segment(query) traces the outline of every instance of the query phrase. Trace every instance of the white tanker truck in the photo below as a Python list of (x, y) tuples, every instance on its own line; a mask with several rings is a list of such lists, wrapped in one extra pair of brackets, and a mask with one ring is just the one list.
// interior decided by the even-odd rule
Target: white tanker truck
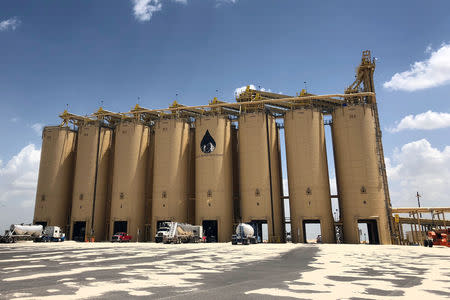
[(175, 222), (166, 222), (159, 228), (155, 238), (155, 242), (158, 243), (194, 243), (201, 242), (203, 237), (203, 233), (202, 226), (197, 225), (193, 225)]
[(256, 237), (254, 235), (254, 229), (251, 225), (244, 223), (240, 223), (236, 228), (235, 234), (232, 235), (232, 243), (233, 245), (242, 244), (242, 245), (255, 244), (257, 243)]
[(14, 224), (10, 226), (10, 229), (5, 231), (5, 235), (0, 236), (0, 243), (14, 243), (20, 240), (32, 240), (35, 242), (60, 242), (65, 240), (65, 235), (58, 226), (48, 226), (44, 229), (42, 225), (36, 225), (28, 224), (30, 225), (18, 224)]
[(0, 243), (13, 243), (19, 240), (30, 240), (41, 237), (43, 232), (43, 225), (34, 225), (14, 224), (10, 226), (10, 229), (5, 231), (5, 235), (0, 237)]

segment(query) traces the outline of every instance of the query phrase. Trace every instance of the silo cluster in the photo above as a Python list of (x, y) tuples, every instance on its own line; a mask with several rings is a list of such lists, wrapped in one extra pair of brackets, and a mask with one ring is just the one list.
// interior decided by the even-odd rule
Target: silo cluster
[[(236, 97), (236, 103), (223, 102), (215, 98), (209, 104), (188, 107), (175, 102), (167, 109), (145, 109), (137, 105), (127, 113), (114, 113), (100, 109), (92, 115), (83, 117), (63, 111), (61, 126), (45, 127), (42, 136), (43, 141), (35, 206), (34, 223), (60, 226), (74, 240), (109, 240), (113, 234), (123, 232), (131, 235), (133, 241), (152, 241), (161, 225), (167, 222), (180, 222), (203, 226), (203, 234), (207, 242), (228, 242), (239, 223), (252, 224), (258, 241), (285, 242), (289, 236), (287, 229), (289, 223), (292, 242), (307, 243), (308, 224), (321, 224), (317, 241), (325, 243), (361, 243), (361, 226), (366, 226), (369, 242), (376, 244), (390, 244), (393, 237), (392, 212), (387, 180), (373, 77), (375, 66), (370, 51), (364, 51), (353, 83), (347, 87), (344, 94), (322, 95), (309, 94), (305, 89), (295, 96), (282, 95), (248, 87)], [(337, 194), (331, 195), (327, 153), (332, 151), (334, 156)], [(282, 167), (286, 165), (289, 196), (283, 193)], [(326, 146), (325, 125), (331, 125), (331, 145)], [(333, 215), (332, 197), (338, 199), (339, 217)], [(284, 129), (285, 145), (281, 145), (280, 131)], [(289, 199), (289, 212), (285, 211), (285, 199)], [(286, 161), (282, 161), (281, 152), (286, 149)], [(324, 115), (330, 118), (325, 124)]]
[[(82, 241), (87, 239), (108, 240), (114, 233), (125, 232), (132, 236), (132, 241), (150, 241), (164, 222), (178, 222), (202, 225), (206, 241), (229, 242), (235, 226), (241, 222), (252, 224), (259, 240), (263, 239), (262, 231), (266, 228), (268, 242), (284, 242), (286, 238), (280, 135), (280, 125), (284, 124), (288, 180), (291, 233), (293, 242), (306, 242), (306, 226), (311, 223), (320, 224), (321, 242), (336, 243), (335, 222), (332, 211), (323, 110), (318, 106), (291, 106), (280, 115), (258, 107), (242, 111), (233, 117), (222, 111), (207, 111), (195, 116), (172, 113), (146, 122), (140, 118), (124, 118), (109, 126), (100, 120), (79, 124), (76, 131), (65, 127), (45, 127), (43, 134), (43, 143), (34, 221), (39, 224), (60, 226), (67, 231), (72, 239)], [(359, 243), (359, 223), (366, 223), (371, 240), (383, 244), (391, 243), (383, 182), (378, 159), (374, 110), (371, 104), (347, 104), (336, 105), (332, 111), (332, 133), (343, 241), (347, 243)]]
[[(382, 169), (379, 164), (376, 141), (376, 129), (374, 105), (361, 103), (356, 104), (346, 103), (344, 105), (336, 106), (331, 113), (332, 119), (331, 125), (337, 186), (341, 226), (343, 230), (342, 243), (360, 243), (360, 233), (358, 224), (363, 223), (367, 225), (369, 239), (371, 243), (391, 244), (391, 240), (382, 173)], [(321, 230), (321, 241), (325, 243), (336, 243), (335, 223), (332, 212), (329, 177), (324, 129), (323, 112), (316, 108), (300, 108), (290, 110), (285, 114), (284, 119), (291, 222), (291, 232), (293, 242), (306, 242), (305, 225), (309, 223), (319, 223)]]

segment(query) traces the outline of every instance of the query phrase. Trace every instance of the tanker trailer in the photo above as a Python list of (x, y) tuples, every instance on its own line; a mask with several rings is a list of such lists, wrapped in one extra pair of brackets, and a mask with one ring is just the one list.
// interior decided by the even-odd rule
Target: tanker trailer
[(194, 242), (194, 243), (202, 241), (203, 235), (202, 231), (202, 226), (188, 224), (175, 222), (166, 222), (159, 228), (155, 238), (155, 242), (172, 243), (187, 243)]
[(240, 223), (236, 228), (235, 234), (232, 235), (232, 244), (235, 245), (240, 244), (244, 245), (253, 244), (257, 244), (256, 239), (254, 235), (254, 229), (251, 225), (244, 223)]
[(43, 225), (35, 225), (13, 224), (10, 226), (10, 230), (5, 231), (5, 235), (0, 237), (0, 243), (13, 243), (19, 240), (31, 240), (35, 238), (42, 236), (43, 230)]

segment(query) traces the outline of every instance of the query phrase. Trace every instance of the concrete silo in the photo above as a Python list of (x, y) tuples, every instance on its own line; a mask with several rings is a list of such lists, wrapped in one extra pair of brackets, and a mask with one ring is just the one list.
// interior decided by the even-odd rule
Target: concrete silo
[(322, 241), (326, 243), (335, 243), (334, 223), (332, 212), (330, 197), (330, 188), (326, 152), (325, 137), (322, 111), (314, 109), (298, 109), (286, 112), (284, 120), (285, 128), (286, 154), (290, 200), (291, 227), (292, 241), (306, 243), (306, 234), (305, 229), (307, 223), (320, 223)]
[(227, 242), (231, 240), (233, 221), (233, 182), (231, 133), (232, 135), (231, 122), (226, 116), (218, 116), (213, 115), (201, 117), (197, 119), (195, 124), (196, 134), (196, 210), (196, 223), (202, 225), (207, 239), (212, 241)]
[(52, 126), (44, 128), (42, 136), (42, 148), (37, 189), (34, 214), (33, 223), (48, 226), (59, 226), (67, 233), (69, 232), (71, 201), (72, 203), (72, 195), (75, 151), (76, 145), (76, 132), (67, 127)]
[(108, 187), (110, 183), (109, 178), (112, 141), (113, 130), (102, 126), (97, 123), (83, 125), (79, 127), (75, 168), (74, 182), (72, 202), (71, 221), (72, 230), (71, 235), (71, 239), (82, 241), (89, 237), (93, 237), (98, 241), (107, 240), (106, 227), (106, 204), (108, 196)]
[(258, 235), (260, 235), (262, 224), (267, 223), (268, 235), (269, 241), (274, 242), (284, 241), (285, 234), (283, 218), (284, 216), (281, 197), (282, 191), (280, 173), (279, 144), (275, 118), (262, 112), (256, 112), (243, 114), (239, 118), (239, 128), (238, 137), (239, 145), (240, 193), (240, 205), (241, 221), (247, 223), (251, 221), (256, 229)]
[(332, 132), (339, 199), (340, 213), (343, 222), (344, 242), (349, 243), (360, 243), (358, 223), (363, 223), (367, 224), (370, 243), (391, 244), (383, 182), (382, 170), (379, 164), (376, 142), (376, 136), (374, 112), (371, 105), (360, 104), (340, 107), (335, 110), (332, 115), (333, 119)]
[(164, 119), (157, 121), (154, 127), (155, 135), (154, 165), (153, 180), (152, 215), (151, 231), (153, 239), (160, 224), (165, 221), (184, 222), (188, 222), (188, 218), (190, 182), (189, 174), (190, 148), (191, 139), (190, 130), (190, 125), (186, 120), (173, 118), (174, 119)]
[(136, 120), (125, 120), (118, 124), (115, 129), (114, 161), (113, 172), (110, 218), (109, 239), (115, 232), (126, 232), (132, 236), (132, 241), (142, 241), (144, 237), (145, 223), (146, 178), (148, 164), (149, 134), (149, 128)]

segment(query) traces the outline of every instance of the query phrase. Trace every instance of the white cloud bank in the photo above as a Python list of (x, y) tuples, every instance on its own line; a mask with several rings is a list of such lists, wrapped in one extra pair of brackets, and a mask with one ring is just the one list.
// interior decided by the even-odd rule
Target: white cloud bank
[(34, 144), (29, 144), (22, 149), (18, 154), (14, 156), (4, 165), (0, 162), (0, 230), (6, 229), (13, 223), (32, 222), (34, 201), (36, 192), (40, 155), (40, 150), (36, 148)]
[(387, 130), (393, 132), (398, 132), (404, 130), (412, 130), (416, 129), (423, 130), (430, 130), (450, 127), (450, 113), (434, 112), (429, 110), (429, 111), (415, 115), (409, 115), (405, 117), (394, 127)]
[(412, 91), (430, 88), (444, 85), (450, 83), (450, 44), (443, 44), (438, 50), (434, 51), (427, 47), (428, 52), (431, 52), (429, 58), (423, 61), (416, 62), (411, 66), (410, 70), (395, 74), (390, 81), (385, 82), (383, 86), (388, 89), (395, 90)]
[(8, 19), (0, 22), (0, 31), (14, 30), (19, 26), (21, 22), (17, 17), (13, 17), (13, 18)]
[[(234, 92), (234, 94), (236, 97), (243, 93), (246, 90), (247, 86), (241, 86), (243, 87), (236, 88)], [(263, 91), (268, 92), (272, 92), (272, 90), (259, 87), (261, 88), (256, 88), (255, 85), (251, 84), (249, 85), (250, 89)]]
[(450, 146), (446, 146), (442, 151), (434, 147), (425, 139), (421, 139), (404, 145), (399, 149), (395, 149), (391, 158), (386, 158), (386, 163), (391, 197), (392, 207), (417, 207), (417, 201), (415, 195), (417, 191), (422, 194), (421, 203), (424, 207), (450, 206), (450, 196), (447, 189), (450, 185)]

